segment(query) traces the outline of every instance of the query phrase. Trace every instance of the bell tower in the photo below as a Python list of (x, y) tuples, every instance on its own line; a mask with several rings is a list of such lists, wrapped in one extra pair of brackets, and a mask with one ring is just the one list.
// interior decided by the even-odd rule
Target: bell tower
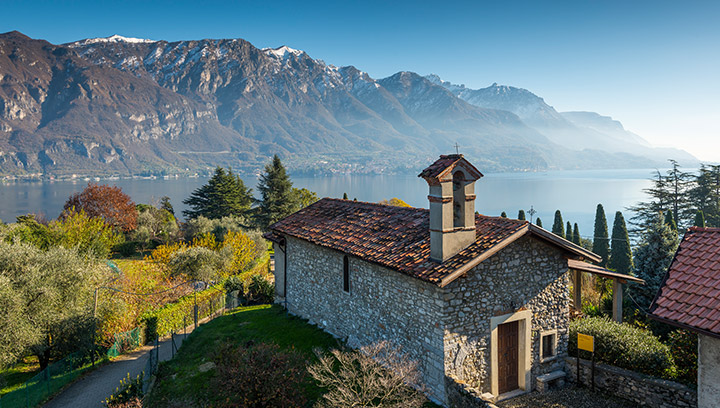
[(476, 237), (475, 224), (475, 202), (474, 183), (483, 175), (459, 153), (450, 155), (441, 155), (439, 159), (419, 174), (429, 184), (430, 230), (430, 239), (431, 259), (442, 262), (457, 254), (475, 241)]

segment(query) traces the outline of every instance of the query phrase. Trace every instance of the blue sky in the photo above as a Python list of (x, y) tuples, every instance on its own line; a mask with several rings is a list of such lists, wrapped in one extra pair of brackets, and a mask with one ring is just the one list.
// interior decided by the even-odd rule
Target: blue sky
[(613, 117), (657, 146), (683, 147), (703, 160), (720, 161), (720, 1), (493, 1), (286, 1), (174, 1), (170, 2), (112, 1), (0, 1), (0, 32), (15, 30), (56, 43), (115, 34), (152, 39), (176, 40), (210, 38), (244, 38), (260, 48), (288, 45), (334, 65), (354, 65), (378, 79), (402, 70), (438, 74), (444, 79), (478, 89), (494, 82), (525, 88), (545, 98), (546, 102), (559, 110), (589, 110)]

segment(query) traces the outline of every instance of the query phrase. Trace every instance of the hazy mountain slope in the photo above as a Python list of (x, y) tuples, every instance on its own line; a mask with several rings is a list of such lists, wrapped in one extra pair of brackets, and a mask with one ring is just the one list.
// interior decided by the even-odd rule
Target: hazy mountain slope
[(624, 129), (621, 123), (593, 112), (558, 112), (540, 97), (525, 89), (495, 84), (486, 88), (474, 89), (444, 81), (436, 75), (431, 74), (425, 78), (444, 87), (463, 100), (480, 107), (505, 110), (515, 113), (526, 123), (548, 137), (552, 142), (574, 150), (592, 149), (616, 153), (626, 153), (648, 158), (653, 162), (663, 163), (670, 156), (690, 164), (698, 162), (693, 156), (679, 149), (654, 148), (640, 136)]
[(219, 124), (213, 113), (201, 104), (158, 86), (152, 81), (134, 76), (116, 69), (90, 64), (67, 47), (60, 47), (13, 32), (0, 36), (0, 144), (0, 170), (9, 173), (45, 173), (58, 174), (79, 173), (130, 174), (158, 168), (177, 169), (192, 164), (176, 150), (200, 149), (252, 151), (256, 148), (254, 143), (229, 131)]
[[(562, 116), (532, 93), (516, 88), (494, 86), (480, 91), (446, 83), (435, 77), (424, 78), (412, 72), (401, 72), (378, 81), (353, 66), (335, 67), (292, 48), (260, 49), (241, 39), (212, 39), (173, 42), (130, 39), (118, 36), (54, 45), (13, 32), (0, 35), (0, 174), (42, 173), (46, 175), (91, 174), (134, 174), (149, 172), (194, 170), (220, 165), (255, 171), (273, 154), (280, 154), (292, 170), (342, 171), (351, 168), (357, 171), (380, 172), (406, 169), (414, 171), (441, 153), (451, 152), (455, 143), (486, 171), (644, 166), (658, 161), (603, 146), (608, 138), (623, 138), (623, 130), (577, 115)], [(602, 140), (603, 143), (572, 145), (577, 139)], [(656, 152), (644, 146), (645, 152)]]

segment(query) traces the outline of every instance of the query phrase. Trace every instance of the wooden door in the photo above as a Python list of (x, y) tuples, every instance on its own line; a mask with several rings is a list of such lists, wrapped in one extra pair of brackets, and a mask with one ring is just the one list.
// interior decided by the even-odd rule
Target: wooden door
[(518, 360), (519, 350), (518, 327), (519, 329), (518, 321), (508, 322), (497, 327), (498, 333), (498, 385), (500, 394), (512, 391), (518, 388)]

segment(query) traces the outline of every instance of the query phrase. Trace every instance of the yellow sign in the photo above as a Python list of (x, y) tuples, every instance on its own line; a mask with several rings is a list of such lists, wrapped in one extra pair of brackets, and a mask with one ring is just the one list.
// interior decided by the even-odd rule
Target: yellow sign
[(584, 350), (592, 352), (594, 352), (594, 337), (589, 335), (578, 333), (578, 347), (580, 350)]

